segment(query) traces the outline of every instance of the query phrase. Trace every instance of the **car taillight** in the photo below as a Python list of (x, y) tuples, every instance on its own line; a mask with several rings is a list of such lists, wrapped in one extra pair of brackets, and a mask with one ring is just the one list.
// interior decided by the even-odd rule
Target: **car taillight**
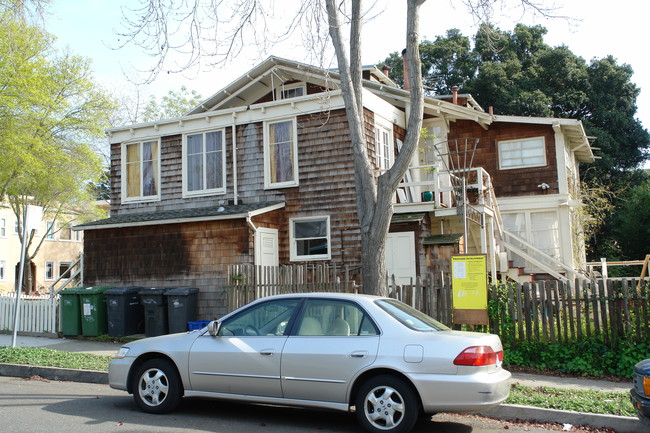
[(644, 376), (643, 379), (643, 385), (644, 393), (646, 397), (650, 396), (650, 378)]
[(454, 365), (475, 366), (479, 366), (492, 365), (502, 361), (504, 356), (503, 351), (496, 352), (489, 346), (473, 346), (465, 349), (454, 359)]

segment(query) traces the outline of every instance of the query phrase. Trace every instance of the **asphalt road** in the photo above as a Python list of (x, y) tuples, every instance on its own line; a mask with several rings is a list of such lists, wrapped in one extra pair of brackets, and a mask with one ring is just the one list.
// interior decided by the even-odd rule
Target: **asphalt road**
[[(47, 381), (42, 379), (25, 379), (0, 376), (0, 431), (5, 433), (24, 432), (34, 433), (45, 432), (85, 433), (89, 431), (130, 433), (135, 432), (207, 432), (230, 433), (260, 432), (271, 433), (310, 433), (314, 432), (361, 433), (361, 428), (357, 424), (353, 414), (228, 403), (213, 400), (197, 399), (187, 399), (176, 412), (166, 415), (152, 415), (143, 413), (136, 408), (131, 396), (124, 392), (113, 390), (106, 385), (70, 382)], [(501, 433), (505, 430), (512, 432), (544, 432), (548, 430), (477, 417), (440, 414), (430, 419), (422, 419), (412, 433)]]

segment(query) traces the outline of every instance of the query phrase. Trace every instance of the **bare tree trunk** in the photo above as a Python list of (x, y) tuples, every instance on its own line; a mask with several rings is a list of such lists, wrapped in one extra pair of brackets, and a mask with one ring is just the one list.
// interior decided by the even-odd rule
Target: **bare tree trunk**
[(367, 144), (364, 129), (364, 117), (362, 101), (361, 62), (361, 1), (353, 2), (351, 21), (350, 48), (349, 60), (342, 39), (338, 14), (335, 0), (326, 0), (329, 24), (329, 32), (335, 49), (353, 148), (355, 168), (355, 181), (361, 237), (362, 292), (370, 294), (387, 295), (385, 276), (385, 243), (393, 212), (392, 199), (397, 187), (409, 165), (419, 139), (423, 112), (423, 94), (421, 86), (421, 71), (419, 55), (419, 8), (426, 0), (409, 0), (407, 15), (407, 59), (410, 68), (409, 77), (412, 83), (418, 83), (411, 92), (411, 100), (408, 112), (409, 118), (407, 133), (404, 144), (391, 169), (375, 178), (367, 156)]

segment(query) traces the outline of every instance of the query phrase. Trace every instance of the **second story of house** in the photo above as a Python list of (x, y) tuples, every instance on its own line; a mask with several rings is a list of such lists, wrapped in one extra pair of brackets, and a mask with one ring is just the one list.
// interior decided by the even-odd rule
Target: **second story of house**
[[(336, 72), (275, 57), (271, 57), (214, 95), (183, 117), (115, 128), (108, 131), (111, 145), (111, 216), (117, 216), (236, 204), (284, 202), (288, 210), (322, 206), (324, 202), (333, 207), (355, 203), (352, 149), (343, 99)], [(421, 146), (404, 181), (406, 186), (396, 193), (395, 203), (411, 205), (428, 201), (424, 193), (433, 189), (439, 206), (453, 207), (453, 177), (460, 172), (480, 169), (489, 176), (497, 197), (516, 197), (571, 193), (578, 185), (578, 162), (592, 162), (593, 156), (580, 122), (563, 119), (543, 119), (493, 115), (485, 112), (468, 95), (426, 98)], [(379, 173), (391, 166), (404, 138), (409, 92), (399, 88), (378, 68), (365, 68), (363, 100), (369, 159)]]

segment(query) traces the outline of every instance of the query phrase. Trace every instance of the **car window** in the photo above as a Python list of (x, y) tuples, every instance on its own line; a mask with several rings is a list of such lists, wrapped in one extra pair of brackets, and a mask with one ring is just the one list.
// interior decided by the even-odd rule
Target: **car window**
[(311, 299), (306, 302), (305, 307), (298, 321), (296, 335), (303, 336), (344, 336), (377, 335), (379, 330), (365, 312), (357, 305), (351, 302), (332, 300)]
[(405, 326), (413, 330), (426, 332), (433, 331), (449, 330), (448, 327), (423, 313), (399, 301), (392, 299), (382, 299), (375, 302), (379, 306), (390, 315)]
[(219, 331), (219, 335), (226, 336), (258, 336), (262, 335), (267, 336), (280, 336), (285, 334), (291, 316), (299, 302), (296, 298), (287, 300), (281, 300), (271, 301), (255, 305), (227, 319), (222, 323)]

